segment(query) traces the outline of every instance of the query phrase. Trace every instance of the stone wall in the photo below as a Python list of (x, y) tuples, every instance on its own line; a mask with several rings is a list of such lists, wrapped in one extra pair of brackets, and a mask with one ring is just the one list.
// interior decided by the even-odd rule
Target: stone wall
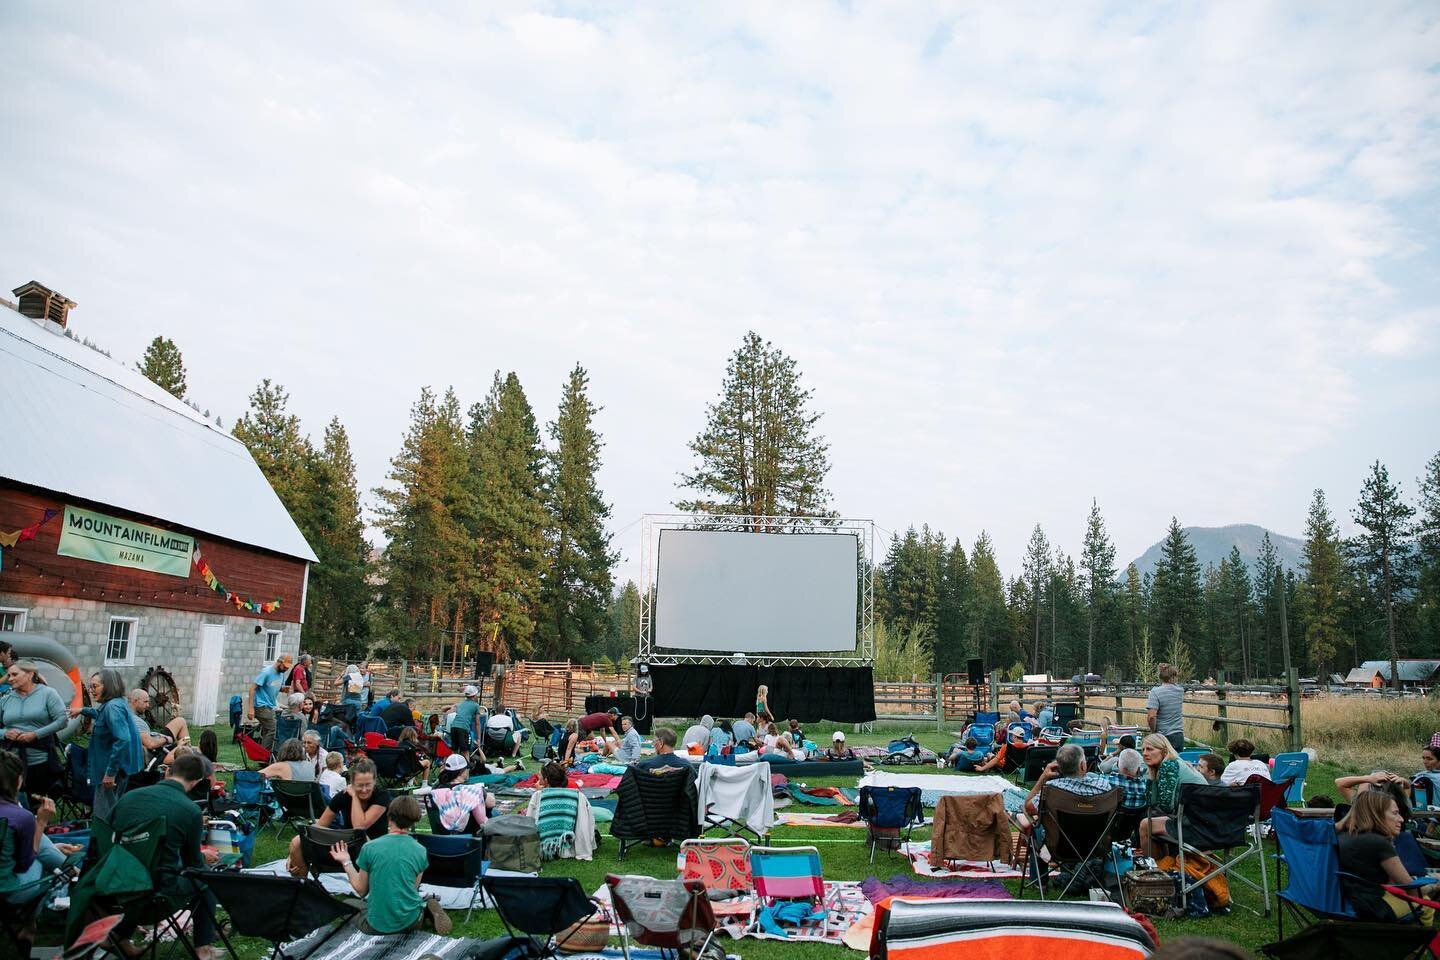
[[(219, 614), (205, 614), (119, 602), (0, 592), (0, 607), (26, 610), (24, 632), (47, 636), (67, 646), (87, 674), (103, 665), (112, 616), (138, 618), (132, 631), (132, 665), (118, 667), (128, 685), (138, 684), (151, 666), (162, 666), (171, 673), (179, 687), (184, 715), (193, 722), (195, 680), (203, 624), (224, 624), (225, 638), (215, 722), (226, 723), (230, 695), (245, 694), (264, 663), (267, 636), (255, 633), (256, 624), (283, 631), (276, 653), (298, 653), (302, 625)], [(0, 633), (0, 639), (12, 639), (6, 634)]]

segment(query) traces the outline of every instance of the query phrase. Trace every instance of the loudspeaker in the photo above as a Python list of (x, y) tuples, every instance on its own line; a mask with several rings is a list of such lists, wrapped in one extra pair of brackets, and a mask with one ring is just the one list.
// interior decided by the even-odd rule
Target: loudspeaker
[(968, 680), (970, 684), (975, 686), (982, 685), (986, 682), (983, 660), (979, 658), (970, 658), (967, 663), (968, 673)]
[(494, 665), (494, 654), (491, 652), (483, 652), (477, 652), (476, 668), (475, 671), (475, 679), (490, 676)]

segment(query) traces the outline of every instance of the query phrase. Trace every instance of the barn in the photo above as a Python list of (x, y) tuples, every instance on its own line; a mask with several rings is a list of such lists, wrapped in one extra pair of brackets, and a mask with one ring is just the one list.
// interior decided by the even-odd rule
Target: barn
[(312, 550), (243, 444), (133, 369), (66, 335), (72, 301), (33, 281), (15, 290), (16, 302), (0, 299), (0, 634), (23, 652), (27, 634), (49, 637), (63, 645), (85, 670), (114, 666), (134, 685), (153, 666), (172, 673), (181, 693), (182, 712), (194, 723), (207, 724), (224, 715), (229, 694), (242, 692), (266, 660), (299, 650)]

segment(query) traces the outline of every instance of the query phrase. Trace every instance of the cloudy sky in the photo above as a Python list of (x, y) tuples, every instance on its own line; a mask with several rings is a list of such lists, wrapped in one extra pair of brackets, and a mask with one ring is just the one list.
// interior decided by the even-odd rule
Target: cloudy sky
[(1255, 522), (1298, 535), (1312, 488), (1324, 487), (1345, 523), (1369, 462), (1384, 460), (1407, 491), (1440, 441), (1440, 14), (1434, 3), (1013, 5), (779, 4), (393, 4), (7, 4), (0, 5), (0, 281), (6, 289), (35, 278), (78, 301), (73, 324), (121, 358), (136, 359), (154, 334), (173, 336), (185, 353), (193, 398), (231, 424), (262, 375), (283, 382), (312, 434), (337, 414), (351, 431), (364, 488), (381, 484), (421, 385), (454, 386), (465, 403), (482, 398), (495, 369), (517, 371), (542, 422), (551, 420), (565, 375), (578, 360), (589, 370), (607, 450), (602, 479), (629, 576), (637, 572), (640, 515), (668, 510), (730, 350), (753, 328), (799, 361), (832, 445), (834, 507), (889, 531), (926, 521), (967, 542), (988, 528), (1011, 572), (1036, 521), (1065, 549), (1077, 551), (1091, 497), (1099, 498), (1124, 562), (1158, 539), (1172, 514), (1191, 525)]

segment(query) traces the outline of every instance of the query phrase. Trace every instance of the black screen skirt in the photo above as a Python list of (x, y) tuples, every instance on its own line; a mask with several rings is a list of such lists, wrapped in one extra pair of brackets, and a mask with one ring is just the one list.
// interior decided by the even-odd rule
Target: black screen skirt
[(650, 671), (654, 678), (653, 715), (661, 717), (695, 718), (707, 713), (718, 719), (736, 719), (754, 709), (757, 686), (768, 685), (770, 710), (778, 720), (795, 719), (805, 724), (818, 722), (861, 723), (876, 720), (872, 667), (818, 667), (784, 666), (761, 667), (724, 664), (704, 665), (651, 666)]

